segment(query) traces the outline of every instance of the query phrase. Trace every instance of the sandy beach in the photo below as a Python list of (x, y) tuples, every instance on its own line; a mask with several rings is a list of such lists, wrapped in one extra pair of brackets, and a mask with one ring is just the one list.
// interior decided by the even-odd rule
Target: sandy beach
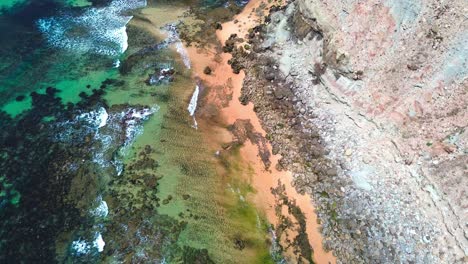
[[(313, 258), (316, 263), (337, 263), (332, 253), (323, 251), (322, 240), (313, 204), (309, 196), (299, 194), (291, 184), (293, 175), (287, 171), (278, 171), (275, 166), (279, 159), (280, 155), (272, 155), (270, 169), (266, 169), (260, 158), (257, 146), (249, 142), (245, 142), (240, 151), (242, 162), (249, 165), (254, 170), (254, 177), (251, 177), (252, 184), (257, 192), (253, 198), (254, 203), (264, 211), (269, 221), (276, 226), (278, 222), (278, 218), (275, 212), (275, 205), (277, 201), (271, 191), (280, 182), (285, 185), (287, 196), (296, 203), (306, 217), (306, 229), (309, 241), (313, 249)], [(255, 130), (265, 137), (266, 133), (263, 129), (255, 113), (253, 104), (242, 105), (238, 99), (240, 96), (245, 74), (242, 70), (239, 74), (233, 74), (231, 66), (226, 62), (231, 58), (231, 54), (223, 53), (215, 60), (215, 51), (200, 50), (194, 47), (186, 47), (191, 58), (193, 70), (193, 77), (201, 79), (204, 85), (210, 87), (224, 87), (224, 89), (211, 89), (205, 97), (220, 108), (220, 119), (217, 124), (232, 124), (237, 120), (249, 120)], [(262, 1), (255, 0), (249, 2), (242, 12), (235, 17), (233, 21), (222, 24), (222, 30), (217, 30), (217, 36), (220, 42), (224, 43), (233, 33), (241, 37), (259, 21), (252, 10), (261, 5)], [(232, 134), (221, 126), (209, 128), (204, 126), (214, 126), (210, 120), (200, 120), (201, 129), (206, 129), (210, 131), (209, 135), (205, 135), (215, 141), (214, 145), (219, 147), (223, 142), (228, 142), (234, 138)], [(232, 93), (232, 99), (227, 107), (223, 107), (218, 99), (220, 90), (225, 93)], [(214, 71), (209, 75), (202, 73), (207, 65)], [(268, 149), (271, 154), (271, 145), (267, 144)], [(295, 253), (290, 252), (286, 255)]]

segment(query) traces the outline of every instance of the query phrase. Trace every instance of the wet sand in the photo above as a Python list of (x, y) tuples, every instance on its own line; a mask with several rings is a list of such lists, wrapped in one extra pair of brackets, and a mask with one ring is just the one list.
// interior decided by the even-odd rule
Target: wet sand
[[(205, 97), (214, 104), (221, 108), (219, 115), (221, 120), (199, 120), (201, 129), (206, 130), (205, 136), (211, 139), (214, 146), (219, 146), (224, 142), (229, 142), (233, 140), (233, 135), (220, 124), (232, 124), (238, 119), (248, 119), (256, 131), (266, 135), (253, 109), (253, 104), (242, 105), (238, 99), (240, 95), (245, 75), (243, 71), (239, 74), (234, 74), (227, 62), (232, 56), (225, 53), (219, 54), (215, 61), (215, 51), (199, 50), (194, 47), (187, 47), (192, 63), (194, 78), (200, 78), (207, 87), (224, 87), (209, 90)], [(319, 263), (337, 263), (331, 252), (324, 252), (322, 245), (322, 239), (311, 199), (308, 195), (300, 195), (291, 184), (292, 176), (290, 172), (276, 170), (275, 167), (280, 157), (279, 155), (272, 156), (270, 169), (266, 170), (258, 154), (258, 146), (246, 141), (239, 151), (244, 163), (253, 169), (254, 174), (251, 178), (251, 184), (257, 191), (252, 199), (256, 206), (264, 211), (267, 218), (274, 225), (278, 224), (278, 219), (275, 213), (275, 198), (271, 192), (271, 188), (275, 188), (280, 180), (285, 185), (287, 195), (291, 200), (295, 200), (307, 219), (306, 226), (309, 241), (314, 251), (314, 262)], [(252, 10), (260, 5), (262, 1), (252, 0), (244, 9), (242, 13), (236, 16), (237, 23), (229, 22), (223, 24), (223, 29), (217, 31), (217, 36), (220, 42), (224, 43), (231, 34), (235, 33), (242, 38), (248, 30), (258, 22)], [(232, 99), (227, 107), (222, 108), (220, 97), (220, 90), (226, 98), (232, 91)], [(214, 71), (209, 76), (202, 72), (207, 65)], [(268, 143), (268, 148), (271, 154), (271, 147)], [(212, 126), (218, 122), (218, 127)]]

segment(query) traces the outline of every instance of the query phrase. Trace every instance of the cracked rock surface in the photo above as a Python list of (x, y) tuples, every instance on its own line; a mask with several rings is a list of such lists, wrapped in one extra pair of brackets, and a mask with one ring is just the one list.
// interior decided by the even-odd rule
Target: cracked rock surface
[(468, 37), (465, 1), (377, 1), (298, 0), (277, 11), (271, 12), (263, 26), (248, 36), (252, 49), (251, 53), (234, 52), (234, 56), (247, 70), (241, 101), (252, 101), (272, 143), (273, 152), (283, 155), (280, 165), (294, 172), (296, 189), (312, 194), (322, 226), (325, 247), (332, 250), (340, 263), (466, 263), (468, 259), (468, 196), (468, 134), (466, 130), (468, 119), (467, 79)]

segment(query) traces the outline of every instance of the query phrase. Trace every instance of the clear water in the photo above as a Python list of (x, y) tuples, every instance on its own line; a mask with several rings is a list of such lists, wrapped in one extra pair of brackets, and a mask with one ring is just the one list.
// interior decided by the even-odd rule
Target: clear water
[[(155, 25), (143, 19), (132, 19), (139, 9), (173, 6), (184, 9), (188, 6), (205, 9), (224, 7), (228, 1), (175, 1), (113, 0), (79, 1), (31, 0), (27, 1), (2, 1), (0, 17), (0, 119), (2, 129), (0, 139), (0, 263), (122, 263), (270, 263), (269, 245), (265, 242), (269, 229), (267, 223), (244, 198), (253, 191), (249, 184), (235, 179), (226, 181), (219, 177), (213, 155), (200, 131), (193, 129), (196, 99), (192, 99), (196, 82), (190, 78), (190, 63), (179, 41), (167, 45), (155, 45), (165, 41), (152, 34), (154, 29), (166, 25)], [(173, 81), (163, 81), (156, 86), (146, 84), (154, 69), (175, 68), (176, 75)], [(234, 244), (238, 236), (246, 240), (247, 247), (241, 251)], [(231, 193), (233, 186), (239, 191)], [(237, 1), (241, 5), (247, 1)]]

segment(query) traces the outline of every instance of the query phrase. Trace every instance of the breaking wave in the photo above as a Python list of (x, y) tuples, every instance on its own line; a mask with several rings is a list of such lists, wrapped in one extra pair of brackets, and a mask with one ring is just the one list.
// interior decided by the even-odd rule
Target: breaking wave
[(84, 239), (80, 239), (73, 241), (71, 246), (74, 254), (77, 255), (86, 255), (90, 253), (94, 250), (98, 250), (96, 251), (101, 252), (104, 250), (105, 243), (100, 232), (96, 232), (94, 238), (94, 240), (90, 242)]
[(199, 87), (197, 84), (196, 87), (192, 96), (189, 104), (187, 109), (191, 117), (192, 115), (194, 123), (193, 127), (195, 128), (198, 128), (197, 122), (195, 118), (195, 112), (197, 108), (197, 105), (199, 93)]
[(115, 57), (123, 53), (128, 48), (128, 37), (126, 33), (126, 25), (132, 17), (123, 15), (122, 12), (133, 9), (142, 7), (146, 5), (146, 0), (113, 0), (109, 6), (97, 8), (93, 7), (87, 8), (81, 15), (64, 14), (54, 17), (38, 19), (37, 24), (38, 28), (44, 35), (49, 44), (55, 47), (67, 49), (79, 53), (93, 53)]
[[(109, 158), (109, 150), (117, 148), (122, 156), (138, 135), (142, 134), (143, 130), (143, 121), (147, 120), (149, 117), (159, 110), (159, 106), (156, 105), (152, 107), (136, 108), (129, 107), (121, 111), (108, 113), (103, 107), (99, 107), (95, 110), (78, 114), (74, 119), (56, 123), (54, 125), (54, 131), (60, 131), (60, 133), (53, 135), (53, 141), (79, 145), (89, 139), (89, 135), (96, 142), (90, 150), (93, 156), (92, 161), (97, 164), (102, 168), (113, 167), (118, 175), (122, 174), (123, 166), (122, 161), (116, 158)], [(76, 163), (70, 166), (79, 167)]]
[(175, 43), (176, 50), (180, 55), (183, 61), (186, 68), (190, 69), (191, 67), (191, 62), (187, 51), (180, 40)]
[[(98, 106), (93, 109), (95, 110), (78, 112), (73, 119), (55, 123), (51, 125), (52, 131), (61, 131), (52, 135), (52, 140), (63, 143), (81, 145), (88, 142), (88, 150), (92, 155), (92, 160), (95, 165), (102, 169), (111, 169), (100, 171), (119, 175), (122, 173), (123, 167), (122, 157), (136, 139), (143, 131), (143, 122), (160, 109), (156, 105), (152, 107), (132, 106), (107, 110), (103, 107)], [(104, 250), (105, 242), (101, 233), (106, 230), (102, 226), (109, 213), (109, 207), (102, 195), (98, 195), (94, 205), (88, 211), (89, 216), (94, 220), (92, 229), (81, 232), (70, 244), (71, 253), (76, 256), (81, 257), (95, 256)], [(70, 165), (78, 168), (88, 163), (79, 164), (74, 163)]]
[(98, 196), (97, 200), (99, 203), (99, 204), (95, 209), (91, 210), (90, 214), (96, 217), (105, 217), (108, 215), (109, 209), (107, 204), (106, 201), (103, 200), (102, 196)]
[(191, 63), (190, 58), (187, 51), (184, 46), (180, 38), (179, 34), (177, 30), (177, 25), (175, 24), (169, 24), (164, 27), (163, 26), (163, 31), (167, 33), (168, 35), (167, 39), (163, 42), (167, 44), (165, 45), (174, 44), (176, 51), (179, 53), (186, 68), (189, 69), (191, 68)]

